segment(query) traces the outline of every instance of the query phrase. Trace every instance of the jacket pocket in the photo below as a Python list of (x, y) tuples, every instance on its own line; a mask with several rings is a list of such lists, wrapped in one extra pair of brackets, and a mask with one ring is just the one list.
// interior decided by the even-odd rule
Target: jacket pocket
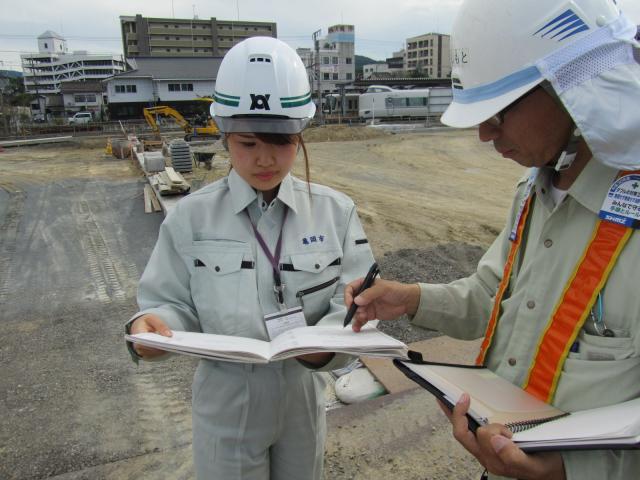
[(254, 337), (259, 324), (255, 325), (255, 319), (259, 317), (254, 264), (249, 245), (237, 242), (203, 242), (203, 245), (195, 245), (186, 249), (184, 253), (192, 264), (190, 285), (193, 302), (196, 308), (203, 332), (230, 335)]
[(341, 258), (342, 252), (338, 250), (322, 252), (313, 252), (291, 255), (290, 260), (293, 270), (286, 273), (286, 282), (295, 288), (289, 288), (295, 295), (295, 300), (303, 309), (305, 316), (308, 325), (315, 325), (329, 310), (331, 298), (335, 295), (339, 283), (341, 268)]

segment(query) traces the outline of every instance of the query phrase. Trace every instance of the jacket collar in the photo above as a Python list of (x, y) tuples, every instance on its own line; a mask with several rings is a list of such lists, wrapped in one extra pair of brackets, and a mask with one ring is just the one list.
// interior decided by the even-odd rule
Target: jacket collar
[(617, 177), (618, 171), (619, 170), (606, 166), (593, 157), (588, 163), (569, 189), (568, 194), (572, 196), (575, 200), (594, 213), (598, 215), (611, 186)]
[[(228, 176), (228, 183), (234, 209), (234, 213), (238, 214), (248, 207), (252, 202), (256, 201), (258, 196), (256, 191), (232, 168)], [(294, 194), (293, 179), (289, 173), (282, 181), (278, 192), (277, 199), (287, 206), (295, 213), (297, 213), (297, 208)]]

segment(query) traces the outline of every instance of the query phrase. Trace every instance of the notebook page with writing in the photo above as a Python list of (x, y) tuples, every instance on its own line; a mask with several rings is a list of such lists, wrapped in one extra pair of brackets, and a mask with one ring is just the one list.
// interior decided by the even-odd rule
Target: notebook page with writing
[(208, 334), (173, 330), (173, 337), (166, 337), (153, 333), (141, 333), (133, 335), (125, 335), (125, 339), (149, 346), (172, 351), (178, 353), (182, 352), (220, 359), (253, 359), (259, 362), (266, 362), (269, 357), (269, 343), (264, 341), (242, 337)]
[(383, 333), (372, 327), (364, 327), (360, 333), (353, 332), (351, 328), (344, 328), (340, 326), (314, 326), (296, 328), (283, 333), (271, 341), (271, 351), (273, 359), (285, 358), (314, 351), (357, 353), (394, 355), (401, 357), (406, 357), (407, 348), (405, 344)]

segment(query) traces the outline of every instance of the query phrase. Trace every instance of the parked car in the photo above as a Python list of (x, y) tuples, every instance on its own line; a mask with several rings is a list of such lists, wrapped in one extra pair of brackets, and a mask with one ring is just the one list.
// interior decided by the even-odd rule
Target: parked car
[(78, 112), (73, 115), (73, 116), (69, 118), (68, 123), (71, 124), (85, 124), (90, 122), (93, 121), (93, 117), (91, 112)]

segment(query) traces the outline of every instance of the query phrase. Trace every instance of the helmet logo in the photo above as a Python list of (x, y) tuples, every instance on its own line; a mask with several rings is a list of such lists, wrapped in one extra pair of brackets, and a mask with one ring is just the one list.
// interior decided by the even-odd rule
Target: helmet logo
[(557, 16), (542, 27), (532, 35), (536, 36), (540, 34), (541, 39), (542, 38), (556, 39), (554, 38), (561, 36), (557, 41), (562, 41), (581, 32), (589, 30), (589, 26), (571, 9), (568, 9), (561, 14)]
[(251, 102), (250, 110), (270, 110), (268, 102), (270, 94), (262, 95), (250, 94), (251, 99), (252, 103)]

